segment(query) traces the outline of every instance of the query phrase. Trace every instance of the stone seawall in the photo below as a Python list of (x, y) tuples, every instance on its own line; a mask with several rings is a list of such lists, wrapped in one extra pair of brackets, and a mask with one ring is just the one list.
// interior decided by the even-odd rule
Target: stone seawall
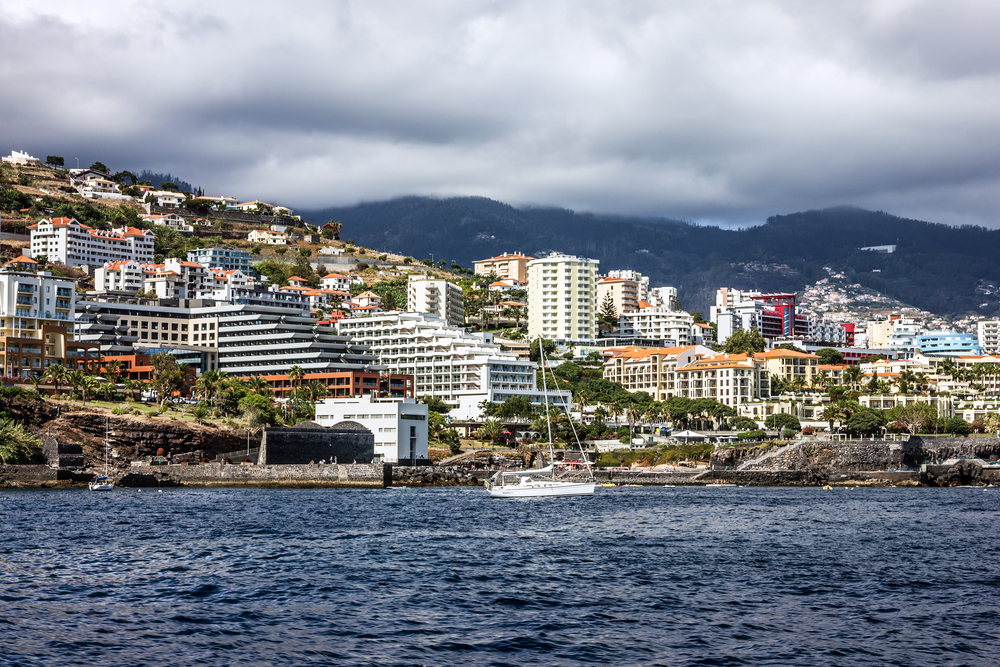
[(481, 483), (477, 476), (460, 467), (434, 466), (394, 466), (392, 468), (392, 485), (397, 486), (420, 487), (435, 486), (476, 486)]
[(381, 464), (349, 465), (236, 465), (220, 463), (210, 463), (199, 465), (168, 465), (156, 466), (134, 463), (130, 472), (119, 480), (118, 486), (180, 486), (223, 487), (228, 486), (366, 488), (383, 488), (388, 485), (387, 475), (388, 467)]

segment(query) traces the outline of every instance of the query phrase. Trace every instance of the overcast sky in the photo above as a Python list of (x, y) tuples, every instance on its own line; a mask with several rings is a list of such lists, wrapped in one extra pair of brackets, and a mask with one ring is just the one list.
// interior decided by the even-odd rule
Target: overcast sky
[(1000, 225), (1000, 1), (786, 1), (474, 2), (199, 1), (139, 2), (0, 0), (0, 151), (23, 149), (37, 156), (63, 155), (68, 167), (100, 160), (113, 169), (169, 171), (212, 194), (263, 200), (300, 209), (349, 204), (408, 194), (489, 196), (515, 205), (555, 205), (580, 210), (658, 215), (731, 225), (762, 222), (768, 215), (848, 203), (938, 222)]

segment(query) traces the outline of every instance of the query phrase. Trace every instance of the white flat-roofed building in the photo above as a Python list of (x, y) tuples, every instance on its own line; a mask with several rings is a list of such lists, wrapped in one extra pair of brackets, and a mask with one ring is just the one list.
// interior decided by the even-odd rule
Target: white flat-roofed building
[(672, 286), (660, 286), (648, 289), (648, 297), (646, 300), (651, 306), (662, 306), (668, 308), (676, 308), (678, 297), (677, 288)]
[(596, 281), (599, 260), (590, 259), (552, 252), (549, 256), (528, 262), (528, 333), (530, 338), (543, 337), (548, 339), (569, 342), (594, 340), (597, 336), (597, 320), (598, 310)]
[[(518, 359), (515, 354), (501, 351), (499, 346), (486, 341), (482, 335), (474, 335), (426, 314), (392, 312), (345, 319), (338, 322), (338, 332), (350, 335), (353, 342), (370, 346), (379, 357), (379, 361), (392, 372), (415, 376), (416, 396), (437, 396), (453, 407), (450, 417), (460, 419), (476, 419), (482, 414), (478, 404), (484, 401), (500, 403), (512, 396), (525, 396), (536, 406), (544, 406), (544, 394), (537, 386), (534, 362)], [(567, 391), (549, 391), (549, 404), (567, 410), (572, 404), (572, 394)]]
[(31, 226), (31, 257), (46, 256), (49, 261), (62, 263), (71, 266), (101, 266), (108, 262), (133, 260), (142, 263), (153, 263), (155, 234), (151, 231), (128, 227), (117, 228), (110, 231), (97, 230), (82, 224), (75, 219), (62, 217), (42, 220)]
[(983, 354), (992, 355), (1000, 354), (1000, 320), (985, 320), (977, 322), (977, 339), (979, 346), (983, 349)]
[(408, 280), (407, 293), (407, 312), (428, 313), (454, 326), (461, 326), (465, 323), (463, 294), (461, 289), (458, 285), (442, 279), (434, 279), (424, 275), (410, 275)]
[(428, 406), (409, 398), (376, 398), (368, 394), (352, 398), (328, 398), (316, 405), (316, 422), (325, 427), (332, 427), (343, 421), (353, 421), (369, 429), (374, 435), (375, 456), (384, 462), (405, 464), (428, 459)]
[(683, 347), (695, 343), (692, 331), (693, 323), (693, 316), (685, 311), (671, 310), (667, 307), (654, 307), (650, 306), (633, 312), (620, 313), (619, 325), (622, 336), (656, 340), (673, 340), (677, 346)]
[(287, 237), (284, 233), (267, 230), (252, 230), (248, 235), (247, 240), (251, 242), (266, 245), (274, 245), (283, 246), (287, 244)]

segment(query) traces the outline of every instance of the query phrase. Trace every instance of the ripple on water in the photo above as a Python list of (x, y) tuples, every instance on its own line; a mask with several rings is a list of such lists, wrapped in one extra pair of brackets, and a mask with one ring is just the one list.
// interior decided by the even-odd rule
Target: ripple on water
[(996, 567), (998, 494), (944, 489), (863, 489), (841, 494), (808, 489), (619, 489), (590, 498), (547, 502), (491, 501), (479, 488), (369, 491), (235, 489), (172, 489), (153, 494), (125, 490), (100, 497), (71, 491), (0, 492), (4, 509), (0, 539), (0, 665), (94, 664), (249, 665), (349, 664), (368, 665), (662, 665), (991, 665), (1000, 612), (991, 599), (1000, 577)]

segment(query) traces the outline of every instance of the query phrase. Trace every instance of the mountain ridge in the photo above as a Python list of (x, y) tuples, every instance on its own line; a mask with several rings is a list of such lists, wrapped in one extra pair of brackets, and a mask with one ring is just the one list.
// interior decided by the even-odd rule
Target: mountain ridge
[[(332, 218), (345, 224), (343, 234), (366, 246), (464, 264), (501, 253), (519, 251), (535, 256), (553, 250), (600, 259), (602, 271), (631, 268), (649, 276), (653, 285), (675, 285), (685, 309), (706, 311), (718, 286), (767, 291), (798, 291), (826, 275), (823, 266), (833, 266), (861, 285), (939, 315), (1000, 314), (1000, 299), (994, 289), (1000, 282), (999, 231), (975, 226), (956, 227), (847, 206), (770, 216), (765, 224), (736, 230), (702, 226), (675, 219), (587, 213), (555, 207), (516, 207), (484, 197), (438, 198), (407, 196), (388, 200), (302, 212), (304, 221), (322, 224)], [(897, 244), (896, 253), (884, 254), (858, 250), (862, 247)]]

